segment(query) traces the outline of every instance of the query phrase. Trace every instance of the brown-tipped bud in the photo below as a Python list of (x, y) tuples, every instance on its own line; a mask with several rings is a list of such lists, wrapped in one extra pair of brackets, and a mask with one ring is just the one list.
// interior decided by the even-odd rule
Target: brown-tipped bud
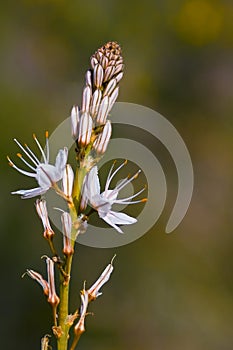
[(63, 236), (63, 252), (66, 256), (71, 255), (74, 253), (74, 249), (73, 249), (71, 237), (72, 223), (71, 217), (69, 213), (65, 212), (61, 215), (62, 226)]
[(48, 301), (53, 307), (55, 307), (59, 304), (60, 300), (56, 293), (55, 283), (54, 270), (54, 264), (53, 260), (47, 257), (46, 260), (47, 267), (48, 281), (49, 290)]
[(123, 70), (123, 59), (121, 55), (121, 49), (117, 42), (109, 42), (97, 50), (93, 56), (91, 58), (91, 62), (93, 69), (96, 69), (96, 65), (99, 64), (103, 69), (103, 83), (107, 82), (115, 75), (119, 73)]
[(83, 211), (86, 209), (88, 202), (88, 191), (86, 181), (87, 183), (87, 175), (86, 175), (83, 182), (82, 188), (81, 199), (80, 206), (80, 210)]
[(107, 96), (111, 95), (111, 94), (115, 88), (117, 84), (117, 83), (116, 79), (111, 79), (108, 83), (104, 91), (103, 96), (109, 95)]
[(103, 55), (100, 59), (100, 63), (104, 70), (105, 68), (106, 70), (107, 64), (108, 66), (109, 61), (107, 57)]
[(100, 64), (96, 64), (98, 65), (95, 65), (93, 73), (93, 77), (94, 85), (98, 88), (100, 88), (102, 86), (104, 74), (102, 66)]
[(83, 91), (82, 106), (82, 112), (89, 112), (91, 99), (92, 94), (90, 86), (86, 86)]
[(36, 202), (36, 209), (39, 216), (42, 222), (44, 229), (44, 237), (49, 240), (51, 240), (55, 233), (54, 232), (52, 229), (49, 221), (47, 209), (46, 202), (45, 200), (41, 200), (37, 199)]
[(110, 140), (112, 131), (111, 122), (108, 120), (105, 125), (101, 134), (98, 135), (93, 144), (93, 148), (95, 149), (98, 154), (103, 154), (105, 153)]
[(99, 64), (98, 63), (98, 61), (93, 55), (91, 58), (91, 65), (94, 70), (95, 65)]
[(116, 80), (118, 84), (119, 82), (123, 77), (123, 72), (121, 72), (115, 76), (115, 80)]
[(100, 89), (96, 89), (93, 94), (92, 99), (90, 113), (93, 119), (95, 118), (98, 112), (98, 111), (100, 104), (102, 96), (102, 93)]
[(85, 113), (82, 114), (79, 125), (79, 134), (78, 141), (79, 145), (83, 146), (83, 147), (87, 146), (90, 142), (91, 138), (93, 123), (90, 114), (85, 112)]
[(64, 170), (62, 181), (63, 187), (63, 191), (65, 195), (69, 198), (70, 197), (72, 197), (72, 193), (74, 178), (74, 173), (70, 164), (66, 164), (66, 166)]
[(80, 312), (80, 316), (79, 320), (75, 326), (74, 328), (74, 332), (76, 336), (78, 336), (82, 334), (85, 330), (85, 319), (87, 311), (88, 304), (89, 300), (88, 293), (85, 289), (83, 290), (82, 290), (80, 294), (81, 300)]
[(100, 105), (98, 113), (96, 118), (96, 122), (101, 125), (106, 123), (106, 121), (109, 109), (109, 97), (107, 96), (105, 96), (102, 100)]
[(109, 99), (109, 111), (111, 110), (118, 96), (119, 92), (119, 86), (117, 86), (112, 93)]
[(115, 70), (114, 66), (110, 65), (112, 66), (108, 66), (105, 71), (104, 73), (104, 77), (103, 81), (106, 82), (112, 78), (114, 74)]
[(123, 71), (124, 67), (124, 65), (122, 64), (118, 64), (115, 68), (114, 75), (115, 75)]
[(38, 282), (41, 286), (43, 289), (44, 294), (47, 296), (49, 295), (49, 287), (48, 282), (44, 279), (43, 279), (42, 275), (37, 272), (36, 272), (33, 270), (31, 270), (27, 269), (26, 272), (27, 275)]
[(79, 107), (74, 105), (71, 111), (71, 130), (73, 139), (76, 140), (78, 137), (79, 124), (80, 116)]

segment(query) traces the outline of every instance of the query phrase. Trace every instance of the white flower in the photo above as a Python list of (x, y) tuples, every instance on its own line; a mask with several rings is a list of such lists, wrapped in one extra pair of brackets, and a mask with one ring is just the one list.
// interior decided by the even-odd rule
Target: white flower
[(123, 232), (118, 225), (128, 225), (137, 222), (135, 218), (123, 213), (114, 211), (111, 209), (113, 204), (121, 204), (125, 205), (138, 203), (147, 201), (145, 198), (137, 201), (132, 201), (132, 199), (140, 194), (146, 188), (144, 188), (135, 194), (129, 197), (121, 199), (117, 199), (119, 192), (129, 183), (139, 175), (140, 170), (132, 177), (128, 177), (120, 181), (120, 183), (112, 190), (108, 189), (113, 178), (116, 174), (127, 162), (123, 162), (114, 172), (113, 170), (115, 162), (112, 166), (108, 175), (104, 191), (100, 194), (100, 185), (98, 175), (98, 171), (97, 166), (94, 166), (86, 176), (84, 183), (82, 194), (82, 201), (81, 205), (84, 209), (88, 202), (98, 213), (99, 217), (111, 226), (116, 229), (119, 233), (123, 233)]
[(16, 154), (33, 172), (26, 171), (17, 167), (8, 156), (9, 165), (21, 173), (27, 176), (35, 178), (39, 185), (39, 187), (27, 190), (19, 190), (11, 193), (14, 194), (19, 194), (23, 199), (27, 198), (31, 198), (43, 194), (58, 181), (62, 179), (63, 173), (66, 165), (68, 154), (68, 150), (65, 146), (64, 149), (60, 149), (58, 153), (56, 158), (55, 165), (49, 164), (49, 153), (48, 132), (46, 132), (46, 153), (42, 148), (42, 147), (34, 134), (33, 137), (40, 151), (42, 158), (40, 161), (37, 156), (36, 156), (26, 144), (25, 144), (24, 148), (15, 138), (14, 140), (31, 162), (31, 164), (25, 160), (21, 153)]

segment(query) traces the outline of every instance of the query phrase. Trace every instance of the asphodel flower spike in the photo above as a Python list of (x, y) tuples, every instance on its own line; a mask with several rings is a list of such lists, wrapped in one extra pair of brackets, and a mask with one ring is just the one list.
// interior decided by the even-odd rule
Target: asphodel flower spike
[(11, 166), (19, 172), (29, 177), (35, 178), (39, 185), (39, 187), (27, 190), (20, 190), (12, 192), (12, 194), (19, 194), (23, 199), (30, 198), (44, 194), (50, 188), (56, 184), (62, 178), (64, 169), (67, 161), (68, 154), (68, 150), (65, 146), (64, 149), (60, 149), (58, 153), (56, 158), (55, 165), (49, 164), (49, 151), (48, 132), (46, 132), (46, 153), (43, 149), (41, 145), (35, 135), (33, 133), (33, 137), (38, 147), (41, 154), (41, 160), (37, 157), (27, 145), (22, 146), (22, 144), (15, 139), (14, 140), (23, 152), (28, 158), (31, 163), (24, 159), (23, 155), (19, 153), (17, 155), (22, 161), (25, 164), (32, 170), (32, 172), (26, 171), (22, 169), (15, 165), (9, 157), (7, 157), (10, 166)]

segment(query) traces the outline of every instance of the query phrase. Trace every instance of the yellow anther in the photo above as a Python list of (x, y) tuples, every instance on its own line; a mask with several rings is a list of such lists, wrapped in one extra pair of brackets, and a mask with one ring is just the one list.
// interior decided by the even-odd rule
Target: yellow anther
[(143, 203), (147, 202), (148, 199), (146, 198), (142, 198), (144, 199), (141, 199), (142, 204)]
[(22, 154), (21, 153), (17, 153), (17, 156), (20, 158), (22, 158)]

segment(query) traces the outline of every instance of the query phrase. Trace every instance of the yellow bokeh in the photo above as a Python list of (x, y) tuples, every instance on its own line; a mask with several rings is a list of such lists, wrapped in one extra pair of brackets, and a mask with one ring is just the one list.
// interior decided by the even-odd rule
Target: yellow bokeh
[(180, 36), (191, 44), (199, 46), (205, 45), (216, 40), (221, 32), (223, 21), (223, 12), (221, 7), (217, 4), (208, 1), (192, 0), (194, 1), (189, 1), (184, 4), (176, 18), (175, 23), (176, 29)]

